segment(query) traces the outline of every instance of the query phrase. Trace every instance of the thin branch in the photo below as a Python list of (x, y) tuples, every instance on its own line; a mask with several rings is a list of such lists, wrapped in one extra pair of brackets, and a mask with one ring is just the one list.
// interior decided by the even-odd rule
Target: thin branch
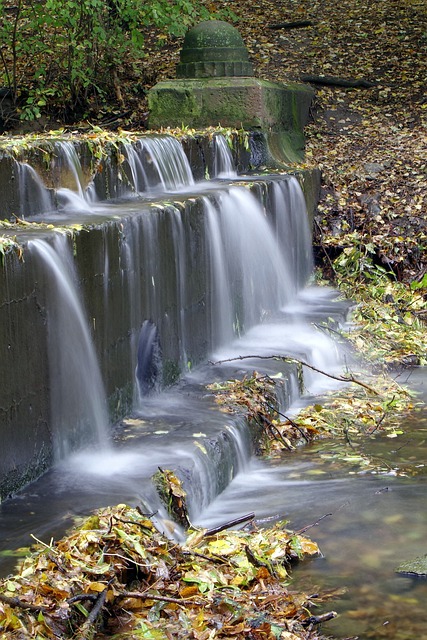
[(94, 602), (98, 599), (99, 595), (97, 594), (82, 593), (68, 598), (66, 602), (69, 604), (72, 604), (76, 602), (85, 601), (85, 600)]
[(239, 517), (217, 526), (210, 529), (206, 530), (204, 537), (215, 535), (215, 534), (239, 524), (255, 519), (255, 514), (256, 513), (252, 512), (245, 515)]
[(88, 627), (94, 624), (100, 613), (105, 603), (109, 586), (108, 584), (107, 587), (100, 593), (98, 598), (93, 607), (86, 621), (85, 625)]
[(49, 609), (43, 606), (39, 605), (35, 605), (24, 601), (16, 597), (9, 597), (5, 595), (0, 593), (0, 601), (12, 607), (16, 607), (21, 609), (25, 609), (30, 611), (37, 612), (48, 613)]
[(315, 24), (310, 20), (299, 20), (301, 21), (296, 21), (281, 23), (267, 25), (267, 28), (274, 30), (283, 29), (306, 28)]
[(322, 75), (311, 75), (303, 74), (300, 79), (304, 82), (329, 86), (334, 86), (352, 88), (372, 88), (376, 86), (376, 84), (372, 82), (368, 81), (364, 79), (346, 79), (332, 76)]
[(295, 533), (299, 535), (304, 533), (311, 528), (312, 528), (316, 526), (324, 519), (333, 515), (332, 513), (327, 513), (319, 518), (318, 520), (311, 524), (307, 525), (301, 529), (295, 532)]
[(320, 624), (324, 622), (328, 621), (337, 617), (338, 614), (334, 611), (332, 611), (327, 613), (316, 616), (311, 616), (305, 620), (304, 619), (301, 623), (304, 627), (316, 624)]
[(270, 356), (260, 355), (249, 355), (245, 356), (239, 356), (214, 362), (211, 361), (210, 364), (217, 365), (238, 360), (255, 359), (270, 360), (268, 359), (281, 360), (284, 362), (299, 364), (325, 376), (338, 381), (349, 383), (354, 383), (361, 386), (374, 395), (379, 396), (379, 392), (363, 382), (359, 380), (352, 375), (347, 376), (335, 375), (326, 372), (304, 361), (291, 356), (269, 355)]
[(292, 445), (286, 441), (277, 428), (266, 416), (260, 415), (260, 419), (267, 427), (270, 430), (272, 437), (281, 442), (284, 447), (289, 451), (293, 450)]
[[(176, 598), (145, 593), (139, 592), (124, 592), (115, 597), (120, 598), (137, 598), (177, 604), (185, 607), (188, 603), (188, 598)], [(195, 604), (203, 604), (199, 602), (195, 602)]]
[(276, 409), (271, 405), (267, 402), (266, 401), (267, 406), (271, 409), (275, 411), (281, 417), (288, 421), (291, 426), (297, 430), (300, 434), (306, 441), (306, 442), (310, 442), (310, 440), (306, 434), (304, 432), (299, 425), (288, 416), (277, 409)]
[(92, 628), (100, 614), (105, 603), (109, 586), (108, 584), (105, 589), (101, 592), (97, 598), (93, 607), (85, 621), (78, 632), (77, 635), (78, 640), (83, 640), (88, 637), (92, 637), (93, 633)]

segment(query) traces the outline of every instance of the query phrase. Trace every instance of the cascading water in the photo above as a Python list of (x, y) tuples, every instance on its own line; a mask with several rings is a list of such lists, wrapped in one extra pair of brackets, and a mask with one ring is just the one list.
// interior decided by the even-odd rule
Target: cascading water
[[(340, 365), (341, 351), (319, 326), (329, 316), (345, 321), (346, 307), (337, 305), (332, 291), (306, 286), (312, 267), (309, 230), (303, 199), (297, 180), (288, 176), (251, 177), (251, 191), (235, 184), (228, 163), (220, 161), (215, 171), (222, 182), (195, 186), (185, 167), (175, 175), (175, 167), (182, 159), (167, 157), (168, 169), (149, 152), (150, 143), (128, 149), (121, 179), (117, 175), (113, 195), (130, 200), (98, 206), (107, 224), (98, 230), (101, 240), (93, 253), (78, 245), (77, 257), (91, 264), (93, 277), (77, 278), (73, 263), (73, 241), (61, 235), (53, 241), (33, 240), (29, 243), (31, 277), (35, 277), (36, 302), (48, 330), (52, 428), (58, 464), (19, 496), (0, 505), (0, 551), (32, 544), (31, 533), (48, 540), (72, 524), (69, 515), (85, 515), (95, 507), (122, 502), (141, 505), (147, 511), (158, 510), (160, 528), (164, 514), (150, 478), (159, 466), (176, 470), (187, 488), (191, 520), (209, 527), (254, 510), (258, 519), (288, 518), (295, 529), (317, 520), (316, 536), (326, 557), (309, 565), (317, 585), (329, 580), (327, 587), (349, 586), (350, 598), (333, 607), (361, 611), (379, 609), (374, 630), (358, 615), (343, 623), (340, 636), (386, 637), (387, 628), (395, 627), (403, 638), (421, 637), (425, 623), (425, 584), (392, 575), (403, 549), (415, 557), (425, 541), (424, 479), (425, 433), (423, 418), (417, 419), (403, 446), (396, 447), (389, 438), (375, 440), (374, 456), (386, 449), (392, 461), (401, 456), (405, 468), (418, 459), (418, 485), (412, 476), (377, 475), (340, 468), (334, 457), (334, 441), (303, 448), (279, 462), (254, 459), (247, 426), (236, 416), (218, 411), (203, 384), (261, 370), (283, 382), (281, 408), (289, 414), (300, 394), (297, 376), (269, 358), (274, 355), (294, 356), (328, 372)], [(135, 384), (135, 410), (117, 429), (114, 442), (110, 447), (103, 377), (107, 377), (105, 352), (117, 353), (116, 368), (126, 349), (133, 355), (124, 366), (128, 381)], [(180, 371), (188, 370), (193, 333), (203, 337), (206, 354), (212, 361), (241, 360), (191, 368), (173, 388), (161, 390), (161, 379), (173, 341)], [(35, 171), (22, 163), (18, 172), (22, 199), (21, 216), (31, 204), (33, 214), (52, 210), (53, 190), (44, 187)], [(310, 394), (327, 389), (327, 379), (304, 369), (304, 384)], [(72, 214), (88, 213), (90, 197), (81, 194), (77, 183), (69, 187), (78, 195)], [(151, 191), (158, 197), (161, 189), (168, 192), (168, 205), (133, 196)], [(178, 145), (157, 139), (153, 144), (159, 154), (175, 154)], [(403, 608), (416, 631), (405, 634), (400, 621)], [(98, 284), (102, 308), (96, 316), (90, 308)], [(126, 329), (113, 341), (110, 326), (123, 323)], [(7, 552), (0, 556), (2, 573), (11, 571)], [(356, 609), (352, 584), (355, 576), (361, 587)], [(170, 192), (180, 192), (186, 184), (189, 194), (170, 197)], [(374, 603), (373, 591), (378, 590), (380, 604)], [(192, 299), (189, 290), (199, 287)], [(357, 559), (349, 568), (348, 557)], [(384, 619), (384, 603), (390, 602)], [(95, 352), (91, 334), (97, 338)], [(45, 290), (38, 300), (37, 289)]]
[(237, 173), (231, 151), (224, 136), (219, 134), (214, 136), (213, 140), (214, 148), (214, 173), (213, 177), (218, 178), (228, 179), (237, 177)]
[(123, 148), (129, 172), (128, 182), (131, 191), (138, 193), (144, 193), (151, 194), (160, 192), (177, 191), (182, 188), (194, 184), (191, 168), (182, 147), (176, 139), (169, 136), (156, 136), (140, 139), (136, 144), (125, 144)]
[[(161, 137), (127, 148), (126, 188), (119, 195), (165, 191), (179, 192), (176, 201), (164, 204), (137, 198), (97, 206), (97, 212), (112, 221), (117, 236), (103, 228), (99, 255), (90, 253), (84, 258), (93, 262), (103, 307), (89, 313), (95, 324), (90, 330), (82, 299), (90, 305), (98, 292), (90, 277), (84, 277), (80, 291), (72, 267), (71, 243), (59, 235), (52, 246), (43, 240), (31, 241), (29, 249), (38, 258), (48, 289), (49, 359), (56, 455), (64, 460), (56, 468), (53, 482), (60, 494), (70, 489), (88, 509), (110, 501), (114, 497), (158, 507), (149, 478), (159, 465), (179, 468), (189, 484), (189, 508), (193, 518), (245, 467), (250, 457), (250, 439), (246, 426), (237, 418), (218, 412), (202, 386), (211, 376), (228, 376), (233, 365), (195, 368), (191, 358), (222, 360), (235, 356), (295, 355), (306, 360), (323, 358), (325, 367), (338, 363), (331, 341), (306, 322), (318, 303), (317, 294), (304, 296), (302, 289), (312, 269), (309, 228), (303, 195), (295, 177), (283, 176), (251, 180), (252, 191), (243, 186), (212, 181), (196, 187), (178, 141)], [(91, 340), (92, 329), (98, 334), (97, 348), (117, 354), (113, 369), (126, 351), (132, 352), (128, 362), (119, 366), (126, 369), (126, 381), (134, 384), (135, 412), (118, 437), (124, 441), (108, 451), (107, 418), (102, 380)], [(186, 374), (177, 386), (159, 393), (160, 377), (172, 368)], [(286, 372), (284, 406), (295, 400), (298, 390), (295, 371)], [(125, 333), (110, 335), (108, 324), (124, 324)], [(250, 359), (235, 366), (242, 371), (255, 367)], [(104, 325), (100, 330), (95, 317)], [(110, 303), (115, 294), (116, 307)]]
[(37, 173), (29, 164), (16, 162), (17, 174), (17, 178), (19, 189), (19, 214), (21, 218), (25, 218), (26, 212), (31, 211), (37, 214), (43, 212), (50, 211), (53, 206), (52, 192), (47, 189), (41, 181)]
[(57, 460), (64, 459), (74, 451), (85, 446), (108, 448), (109, 441), (108, 430), (109, 422), (103, 383), (90, 333), (88, 321), (84, 311), (78, 290), (70, 246), (65, 236), (56, 236), (52, 247), (46, 240), (34, 240), (30, 242), (29, 250), (39, 255), (47, 286), (49, 371), (51, 403), (51, 423), (53, 427), (55, 456)]

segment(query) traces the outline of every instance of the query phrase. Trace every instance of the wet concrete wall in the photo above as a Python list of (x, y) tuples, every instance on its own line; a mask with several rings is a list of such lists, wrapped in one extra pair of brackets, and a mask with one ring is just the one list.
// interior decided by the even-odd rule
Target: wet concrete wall
[[(194, 365), (204, 359), (212, 347), (209, 278), (205, 267), (207, 248), (203, 207), (200, 198), (194, 197), (167, 205), (149, 203), (136, 215), (104, 220), (75, 233), (66, 240), (77, 269), (80, 290), (93, 336), (107, 394), (111, 420), (127, 414), (133, 403), (137, 346), (140, 329), (145, 320), (151, 320), (158, 328), (162, 350), (164, 384), (170, 384), (188, 364)], [(4, 499), (42, 473), (52, 462), (52, 431), (50, 421), (50, 390), (53, 383), (49, 377), (47, 315), (47, 293), (49, 284), (27, 244), (29, 237), (40, 237), (40, 231), (30, 229), (21, 234), (17, 231), (17, 240), (24, 251), (20, 257), (17, 250), (7, 251), (0, 263), (0, 345), (1, 367), (0, 432), (0, 500)], [(196, 178), (204, 177), (213, 163), (208, 141), (204, 146), (193, 138), (186, 147)], [(7, 192), (8, 183), (12, 184), (8, 197), (3, 198), (3, 206), (19, 206), (19, 196), (7, 171), (13, 173), (17, 161), (3, 156), (0, 161), (0, 185)], [(301, 172), (299, 178), (306, 192), (309, 206), (314, 207), (319, 181), (317, 172)], [(251, 168), (251, 154), (244, 145), (236, 146), (235, 157), (240, 169)], [(267, 183), (258, 182), (253, 188), (259, 199), (266, 200), (270, 197)], [(181, 229), (183, 244), (177, 252), (176, 240), (177, 226)], [(114, 181), (114, 170), (110, 169), (110, 182), (106, 195)], [(43, 237), (49, 238), (49, 231)]]
[(52, 463), (52, 446), (49, 422), (49, 405), (50, 407), (45, 296), (43, 283), (39, 278), (30, 254), (22, 262), (13, 251), (5, 256), (0, 272), (0, 342), (1, 364), (0, 439), (0, 495), (2, 499), (39, 475)]
[[(79, 160), (78, 174), (83, 188), (93, 184), (98, 200), (114, 199), (123, 195), (123, 186), (126, 179), (126, 167), (123, 163), (123, 143), (89, 139), (57, 139), (31, 141), (24, 145), (11, 144), (0, 148), (0, 219), (26, 218), (39, 215), (49, 208), (54, 209), (56, 205), (55, 190), (61, 187), (75, 189), (75, 169), (64, 158), (63, 149), (64, 143), (73, 147)], [(277, 134), (244, 131), (231, 134), (229, 138), (234, 163), (238, 174), (274, 168), (287, 171), (286, 156), (282, 154), (282, 143), (277, 141)], [(215, 155), (212, 135), (195, 134), (182, 137), (180, 140), (196, 181), (214, 175)], [(306, 195), (309, 214), (313, 213), (320, 185), (320, 175), (316, 170), (296, 171), (301, 181)], [(41, 184), (47, 188), (41, 190)]]
[[(188, 363), (195, 364), (205, 358), (211, 346), (207, 313), (209, 306), (209, 286), (206, 269), (206, 240), (202, 202), (195, 198), (175, 205), (148, 207), (137, 215), (106, 221), (76, 233), (67, 243), (77, 268), (79, 287), (103, 376), (112, 421), (128, 413), (132, 407), (139, 331), (145, 320), (152, 320), (158, 328), (162, 351), (164, 385), (173, 382)], [(49, 379), (47, 290), (50, 285), (43, 275), (44, 271), (26, 242), (27, 231), (20, 258), (15, 251), (7, 252), (0, 267), (0, 350), (2, 361), (0, 417), (0, 495), (3, 499), (43, 472), (52, 463), (52, 435), (50, 425), (50, 390), (55, 381)], [(177, 247), (174, 226), (180, 224), (184, 245)], [(35, 230), (34, 238), (41, 234)]]

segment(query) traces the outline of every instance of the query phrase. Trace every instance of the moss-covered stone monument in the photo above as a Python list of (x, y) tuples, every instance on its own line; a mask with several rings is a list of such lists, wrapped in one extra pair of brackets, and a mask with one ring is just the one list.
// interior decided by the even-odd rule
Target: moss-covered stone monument
[(307, 122), (313, 93), (311, 88), (295, 83), (279, 84), (255, 78), (247, 50), (239, 33), (233, 26), (223, 21), (213, 20), (201, 23), (187, 32), (177, 68), (177, 79), (160, 82), (149, 91), (149, 128), (190, 126), (194, 129), (217, 125), (254, 131), (259, 130), (271, 137), (274, 154), (284, 161), (297, 161), (302, 159), (304, 144), (303, 128)]

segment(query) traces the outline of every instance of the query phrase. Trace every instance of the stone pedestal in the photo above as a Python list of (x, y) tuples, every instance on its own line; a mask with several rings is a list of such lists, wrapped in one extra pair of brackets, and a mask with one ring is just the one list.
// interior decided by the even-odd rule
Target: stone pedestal
[(165, 127), (180, 127), (203, 128), (211, 126), (218, 126), (249, 130), (260, 130), (278, 135), (285, 145), (284, 152), (289, 161), (298, 161), (304, 148), (303, 128), (308, 120), (309, 109), (313, 96), (313, 89), (294, 83), (284, 85), (250, 77), (221, 77), (209, 78), (182, 79), (160, 82), (151, 89), (148, 96), (149, 106), (149, 126), (154, 129)]
[(151, 89), (148, 95), (149, 115), (149, 127), (153, 129), (164, 127), (189, 127), (198, 129), (213, 126), (219, 126), (252, 131), (262, 131), (274, 141), (280, 161), (295, 162), (302, 160), (304, 144), (303, 129), (308, 120), (309, 109), (314, 93), (310, 87), (294, 83), (280, 84), (255, 78), (246, 48), (240, 35), (234, 27), (224, 22), (212, 20), (202, 23), (190, 30), (186, 35), (177, 68), (177, 79), (160, 82)]

